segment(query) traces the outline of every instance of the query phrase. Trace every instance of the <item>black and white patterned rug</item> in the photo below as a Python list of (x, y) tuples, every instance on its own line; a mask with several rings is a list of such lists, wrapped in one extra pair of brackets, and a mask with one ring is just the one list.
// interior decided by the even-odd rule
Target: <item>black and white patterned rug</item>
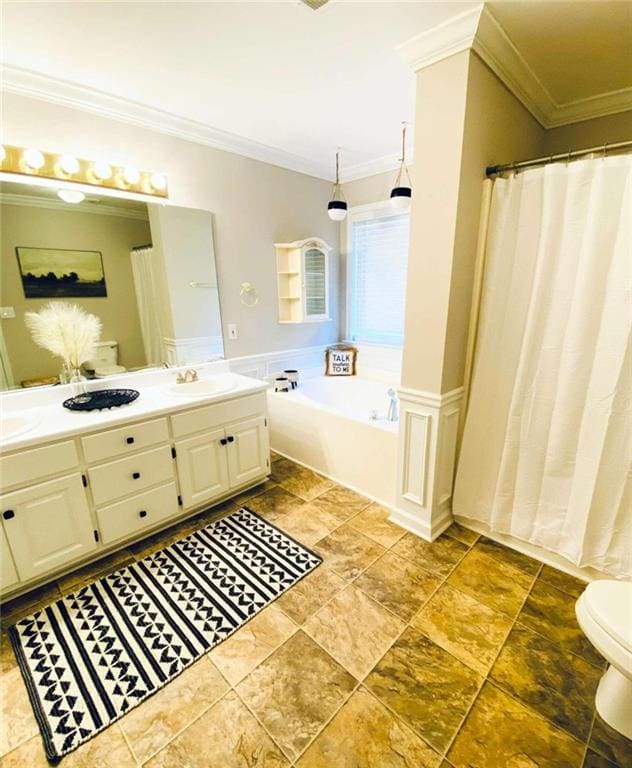
[(244, 508), (135, 563), (112, 573), (20, 621), (8, 630), (51, 761), (57, 761), (156, 692), (210, 649), (218, 644), (322, 562), (321, 558), (251, 511)]

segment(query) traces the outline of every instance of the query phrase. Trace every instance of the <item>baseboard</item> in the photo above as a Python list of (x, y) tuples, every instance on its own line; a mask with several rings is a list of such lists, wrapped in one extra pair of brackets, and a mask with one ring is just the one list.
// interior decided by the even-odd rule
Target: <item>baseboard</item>
[(449, 510), (445, 510), (430, 526), (425, 522), (416, 514), (410, 513), (400, 509), (394, 509), (389, 517), (390, 521), (407, 530), (413, 533), (426, 541), (431, 542), (435, 540), (452, 524), (453, 520), (452, 514)]

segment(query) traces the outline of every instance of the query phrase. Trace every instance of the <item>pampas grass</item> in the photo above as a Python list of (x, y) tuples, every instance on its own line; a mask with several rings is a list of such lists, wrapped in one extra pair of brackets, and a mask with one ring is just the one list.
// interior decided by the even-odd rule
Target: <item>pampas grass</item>
[(25, 322), (37, 344), (63, 359), (68, 367), (78, 369), (82, 363), (94, 356), (101, 332), (102, 325), (100, 320), (94, 315), (86, 312), (77, 305), (61, 301), (48, 303), (37, 313), (29, 312), (25, 314)]

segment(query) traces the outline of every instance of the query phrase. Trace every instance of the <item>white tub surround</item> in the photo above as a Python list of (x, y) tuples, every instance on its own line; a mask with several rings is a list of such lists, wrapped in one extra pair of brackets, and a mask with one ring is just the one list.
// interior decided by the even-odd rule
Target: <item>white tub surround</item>
[(270, 473), (268, 425), (264, 383), (228, 372), (227, 362), (197, 366), (201, 386), (214, 394), (184, 394), (187, 384), (175, 384), (176, 371), (169, 370), (119, 377), (108, 383), (138, 388), (142, 395), (133, 404), (109, 411), (84, 413), (69, 412), (60, 403), (69, 394), (67, 386), (7, 394), (1, 398), (3, 429), (29, 429), (4, 436), (0, 458), (0, 541), (2, 560), (1, 600), (12, 597), (189, 516), (264, 480)]
[(452, 522), (451, 504), (454, 476), (460, 407), (463, 389), (459, 388), (442, 395), (432, 394), (403, 387), (398, 390), (400, 401), (400, 431), (397, 470), (396, 508), (391, 515), (391, 520), (428, 541), (436, 539)]
[[(287, 393), (276, 393), (268, 389), (268, 404), (271, 428), (271, 443), (274, 450), (390, 508), (395, 506), (398, 428), (398, 423), (385, 420), (388, 404), (387, 383), (356, 377), (331, 377), (318, 376), (302, 378), (298, 389)], [(370, 419), (371, 411), (377, 411), (379, 418), (375, 420)]]

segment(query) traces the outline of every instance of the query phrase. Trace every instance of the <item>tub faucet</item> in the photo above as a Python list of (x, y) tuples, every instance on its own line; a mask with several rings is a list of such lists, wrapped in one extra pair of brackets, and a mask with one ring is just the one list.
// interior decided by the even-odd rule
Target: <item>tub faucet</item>
[(398, 421), (398, 399), (395, 390), (392, 388), (388, 388), (387, 394), (390, 399), (387, 417), (387, 421), (394, 422)]

